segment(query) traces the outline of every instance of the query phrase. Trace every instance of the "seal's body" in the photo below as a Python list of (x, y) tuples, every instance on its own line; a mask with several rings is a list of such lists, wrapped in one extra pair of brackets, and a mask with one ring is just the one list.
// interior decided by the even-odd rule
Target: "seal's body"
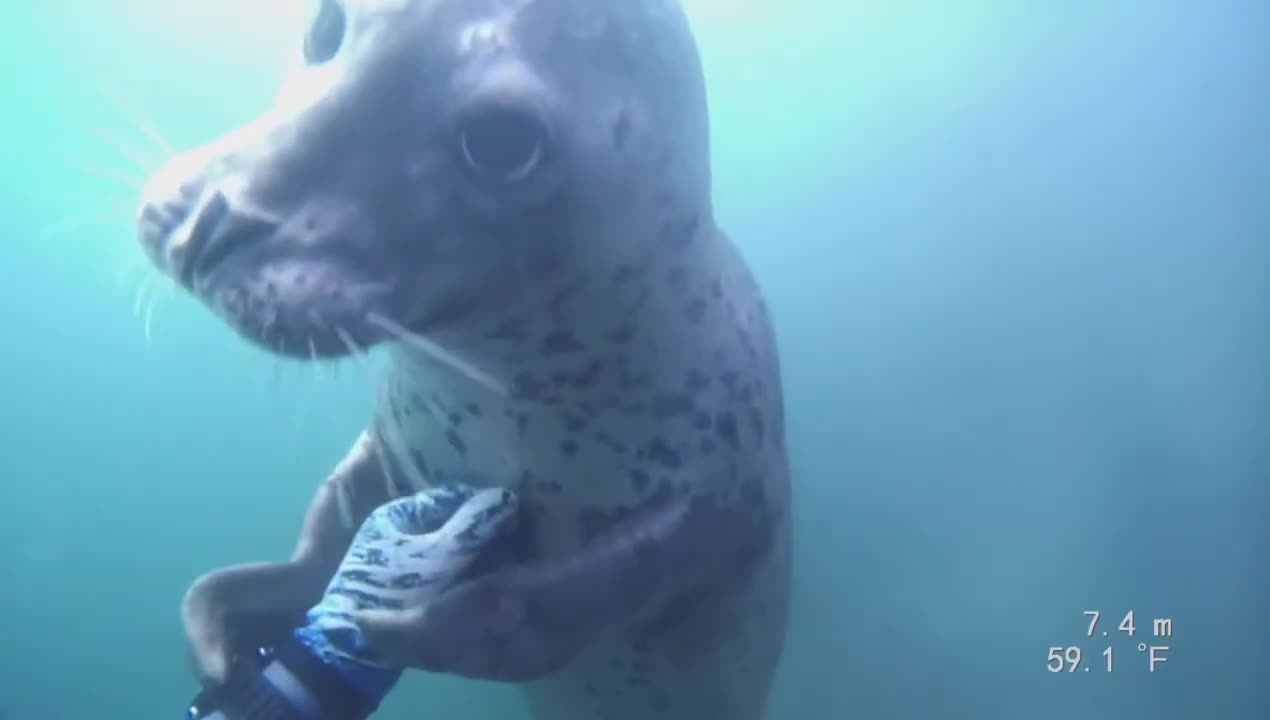
[[(779, 509), (787, 502), (787, 473), (780, 438), (779, 384), (770, 336), (754, 284), (722, 237), (693, 239), (720, 255), (693, 267), (691, 280), (683, 266), (654, 262), (642, 267), (643, 279), (628, 278), (617, 269), (592, 290), (578, 289), (576, 312), (587, 314), (611, 302), (622, 308), (613, 330), (622, 333), (623, 322), (641, 326), (628, 340), (600, 339), (586, 347), (543, 349), (560, 341), (529, 323), (524, 329), (530, 356), (510, 369), (511, 397), (503, 400), (475, 381), (411, 369), (410, 357), (399, 358), (380, 413), (378, 435), (407, 450), (395, 468), (409, 462), (429, 481), (501, 484), (515, 489), (532, 513), (537, 554), (566, 557), (580, 552), (638, 509), (718, 488), (746, 488), (734, 500)], [(529, 694), (541, 718), (759, 718), (784, 633), (790, 542), (782, 529), (762, 560), (697, 595), (650, 606), (629, 624), (614, 628), (562, 672), (532, 683)], [(678, 573), (710, 572), (710, 556), (692, 564), (688, 547)], [(699, 319), (693, 301), (700, 298), (705, 306)]]
[(545, 720), (759, 719), (784, 638), (790, 569), (789, 484), (778, 360), (762, 296), (733, 245), (715, 226), (711, 204), (704, 88), (693, 44), (680, 10), (669, 0), (360, 0), (324, 3), (305, 43), (308, 65), (288, 86), (275, 108), (249, 127), (175, 161), (152, 180), (141, 216), (141, 241), (154, 260), (254, 342), (293, 356), (340, 356), (386, 342), (393, 354), (390, 374), (371, 426), (317, 494), (291, 562), (231, 568), (201, 578), (186, 597), (185, 620), (201, 671), (221, 676), (231, 640), (254, 620), (302, 612), (317, 600), (358, 522), (373, 508), (422, 484), (452, 482), (516, 489), (529, 526), (527, 560), (468, 583), (414, 614), (365, 618), (367, 635), (411, 667), (525, 684), (535, 717)]

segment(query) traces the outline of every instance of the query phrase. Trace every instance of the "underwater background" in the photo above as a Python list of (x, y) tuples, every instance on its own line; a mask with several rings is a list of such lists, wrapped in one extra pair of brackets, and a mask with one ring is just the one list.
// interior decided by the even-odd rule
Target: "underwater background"
[[(1260, 0), (892, 0), (688, 0), (710, 84), (717, 216), (745, 251), (768, 293), (780, 336), (796, 487), (796, 589), (789, 643), (771, 705), (771, 720), (913, 718), (984, 720), (1253, 720), (1270, 717), (1270, 40), (1270, 4)], [(195, 575), (228, 563), (286, 557), (314, 487), (346, 450), (369, 411), (372, 378), (355, 363), (331, 369), (279, 361), (249, 346), (145, 266), (133, 239), (134, 183), (163, 159), (149, 126), (178, 148), (207, 140), (263, 108), (300, 41), (304, 3), (226, 0), (47, 0), (8, 7), (1, 50), (3, 243), (0, 247), (0, 518), (0, 719), (179, 718), (196, 687), (186, 667), (177, 603)], [(523, 718), (512, 688), (420, 675), (402, 683), (377, 718)], [(1049, 648), (1082, 647), (1081, 672), (1046, 672)], [(1087, 637), (1087, 610), (1099, 610), (1109, 637)], [(1170, 646), (1154, 673), (1138, 643)], [(1152, 619), (1172, 618), (1173, 637), (1152, 638)], [(1132, 609), (1138, 632), (1130, 639), (1114, 627)], [(1116, 665), (1106, 673), (1101, 652), (1111, 645)]]

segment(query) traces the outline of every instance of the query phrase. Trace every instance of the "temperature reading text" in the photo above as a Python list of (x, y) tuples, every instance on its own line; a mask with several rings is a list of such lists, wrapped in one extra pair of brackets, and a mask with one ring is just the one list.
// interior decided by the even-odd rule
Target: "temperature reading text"
[[(1079, 673), (1083, 675), (1100, 670), (1109, 673), (1121, 668), (1127, 656), (1131, 667), (1141, 667), (1152, 674), (1167, 662), (1174, 630), (1174, 620), (1170, 617), (1150, 617), (1141, 624), (1141, 635), (1149, 634), (1158, 644), (1147, 642), (1135, 642), (1121, 646), (1121, 638), (1134, 637), (1139, 634), (1138, 616), (1134, 609), (1122, 613), (1114, 611), (1102, 630), (1099, 626), (1103, 619), (1103, 611), (1096, 609), (1083, 610), (1086, 619), (1085, 638), (1100, 638), (1096, 647), (1073, 645), (1049, 646), (1046, 669), (1052, 673)], [(1093, 653), (1101, 654), (1103, 662), (1085, 659), (1097, 657)]]

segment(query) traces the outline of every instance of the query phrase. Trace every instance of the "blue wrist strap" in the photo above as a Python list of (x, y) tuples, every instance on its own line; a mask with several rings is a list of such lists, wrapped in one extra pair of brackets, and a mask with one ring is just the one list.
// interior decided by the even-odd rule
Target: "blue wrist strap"
[[(350, 578), (363, 574), (363, 570), (347, 571), (342, 568), (332, 579), (321, 602), (306, 614), (306, 626), (293, 632), (293, 640), (377, 707), (402, 675), (402, 669), (385, 664), (367, 644), (349, 615), (350, 604), (358, 608), (379, 607), (383, 601), (357, 589), (345, 581), (346, 571)], [(391, 506), (387, 517), (377, 519), (420, 534), (438, 530), (472, 494), (470, 488), (442, 486), (429, 489), (427, 503), (398, 503)], [(360, 528), (348, 556), (373, 567), (387, 562), (377, 557), (376, 541), (380, 541), (383, 528), (373, 516)]]
[(342, 628), (334, 630), (325, 630), (320, 627), (325, 615), (317, 609), (309, 612), (309, 625), (293, 632), (293, 640), (319, 662), (376, 707), (396, 684), (402, 673), (402, 669), (379, 664), (372, 659), (374, 655), (355, 628)]

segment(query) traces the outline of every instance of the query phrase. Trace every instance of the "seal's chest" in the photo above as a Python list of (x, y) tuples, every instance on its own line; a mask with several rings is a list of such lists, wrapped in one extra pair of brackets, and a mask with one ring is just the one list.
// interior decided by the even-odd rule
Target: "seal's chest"
[(459, 483), (476, 487), (511, 486), (518, 475), (520, 461), (514, 445), (508, 442), (507, 423), (499, 408), (475, 398), (455, 397), (453, 393), (420, 384), (398, 384), (390, 388), (376, 418), (377, 432), (398, 464), (413, 476), (409, 478), (414, 486)]
[(571, 416), (557, 408), (527, 405), (475, 394), (462, 396), (453, 388), (399, 383), (386, 399), (376, 420), (378, 433), (396, 461), (412, 474), (411, 482), (432, 484), (463, 483), (478, 487), (510, 487), (541, 502), (550, 502), (554, 496), (574, 502), (613, 484), (604, 481), (623, 470), (622, 436), (629, 436), (632, 429), (614, 425), (607, 430), (591, 428), (591, 433), (612, 441), (596, 442), (593, 437), (582, 437)]

